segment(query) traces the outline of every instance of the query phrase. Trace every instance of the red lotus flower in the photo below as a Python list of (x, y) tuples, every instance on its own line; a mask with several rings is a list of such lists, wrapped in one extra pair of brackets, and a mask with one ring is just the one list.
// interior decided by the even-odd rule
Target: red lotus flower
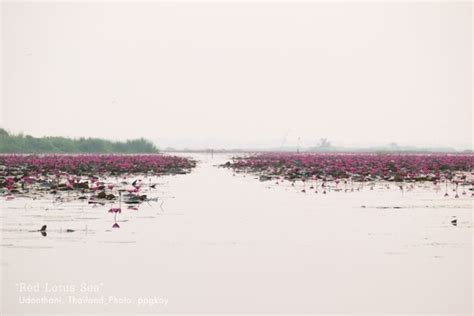
[(315, 177), (321, 179), (325, 179), (339, 183), (341, 179), (349, 179), (355, 181), (371, 181), (375, 180), (394, 181), (438, 181), (442, 179), (453, 179), (457, 172), (470, 172), (474, 163), (474, 155), (470, 154), (370, 154), (348, 153), (317, 153), (303, 154), (281, 153), (266, 153), (245, 157), (238, 157), (223, 166), (239, 171), (257, 173), (274, 177), (282, 177), (292, 181), (297, 180), (302, 180)]
[(113, 208), (110, 208), (108, 212), (111, 213), (121, 213), (121, 208), (117, 207)]

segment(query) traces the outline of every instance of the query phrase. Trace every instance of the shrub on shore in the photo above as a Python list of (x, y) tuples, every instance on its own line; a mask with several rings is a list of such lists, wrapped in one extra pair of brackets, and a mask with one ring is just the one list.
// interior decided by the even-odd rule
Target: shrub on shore
[(98, 138), (82, 138), (74, 139), (63, 137), (43, 137), (39, 138), (28, 135), (16, 134), (10, 134), (4, 129), (0, 127), (0, 153), (158, 153), (158, 150), (153, 143), (143, 138), (124, 141), (111, 141)]

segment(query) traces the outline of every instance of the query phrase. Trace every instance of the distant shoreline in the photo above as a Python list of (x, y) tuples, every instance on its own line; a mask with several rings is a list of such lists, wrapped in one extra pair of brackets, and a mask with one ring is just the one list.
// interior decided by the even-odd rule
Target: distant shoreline
[(447, 149), (443, 150), (418, 149), (408, 150), (395, 150), (373, 149), (350, 149), (348, 148), (344, 150), (320, 150), (300, 149), (299, 151), (295, 150), (287, 149), (280, 150), (276, 149), (170, 149), (168, 148), (161, 151), (161, 153), (199, 153), (218, 154), (233, 153), (237, 154), (254, 153), (271, 153), (275, 152), (286, 153), (317, 154), (322, 154), (326, 153), (335, 154), (339, 153), (344, 154), (473, 154), (473, 150), (465, 150), (461, 151), (452, 149), (452, 150)]

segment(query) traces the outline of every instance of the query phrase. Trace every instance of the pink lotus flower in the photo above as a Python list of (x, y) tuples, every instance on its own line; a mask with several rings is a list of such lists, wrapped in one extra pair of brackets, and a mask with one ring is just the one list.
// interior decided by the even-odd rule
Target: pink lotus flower
[(110, 208), (108, 212), (111, 213), (121, 213), (121, 208), (117, 207), (113, 208)]
[[(137, 174), (153, 174), (160, 175), (164, 174), (187, 173), (196, 165), (195, 161), (183, 157), (169, 156), (159, 154), (147, 155), (104, 155), (100, 154), (82, 155), (12, 155), (0, 155), (0, 165), (7, 171), (2, 175), (6, 177), (0, 183), (0, 187), (6, 188), (11, 190), (16, 182), (31, 184), (37, 181), (43, 181), (45, 177), (57, 182), (60, 178), (65, 177), (68, 182), (74, 187), (75, 182), (79, 183), (82, 177), (87, 176), (90, 183), (91, 190), (95, 191), (103, 184), (99, 181), (100, 177), (105, 177), (110, 175)], [(24, 173), (22, 178), (12, 177), (9, 176), (9, 170), (19, 170)], [(135, 185), (138, 189), (140, 186), (139, 180)], [(109, 186), (110, 189), (114, 188)]]
[(264, 153), (242, 158), (236, 158), (231, 162), (222, 165), (231, 168), (235, 171), (241, 171), (276, 177), (282, 177), (291, 181), (297, 179), (301, 181), (310, 178), (325, 179), (329, 181), (334, 180), (337, 185), (341, 179), (348, 179), (361, 182), (377, 180), (394, 181), (438, 181), (442, 179), (452, 179), (457, 172), (472, 172), (472, 167), (474, 163), (474, 155), (470, 154), (370, 154), (348, 153), (310, 153), (306, 154), (280, 153)]

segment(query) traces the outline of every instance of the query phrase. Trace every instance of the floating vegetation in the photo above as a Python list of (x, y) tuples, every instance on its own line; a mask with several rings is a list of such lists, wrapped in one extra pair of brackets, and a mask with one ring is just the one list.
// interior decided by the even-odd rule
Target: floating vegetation
[[(35, 199), (47, 196), (52, 197), (52, 203), (56, 205), (76, 200), (86, 200), (91, 207), (111, 204), (110, 212), (114, 214), (114, 223), (113, 228), (119, 228), (117, 221), (117, 214), (122, 212), (121, 203), (129, 205), (128, 209), (137, 211), (139, 205), (144, 202), (156, 201), (157, 197), (150, 200), (141, 188), (146, 186), (150, 190), (155, 189), (157, 184), (151, 182), (151, 177), (156, 176), (182, 174), (188, 173), (195, 167), (196, 161), (187, 158), (154, 154), (156, 155), (0, 155), (0, 192), (6, 200), (11, 200), (17, 197), (23, 197)], [(144, 185), (141, 178), (149, 177), (149, 183)]]
[[(465, 187), (474, 184), (472, 177), (472, 168), (474, 160), (474, 155), (468, 154), (366, 154), (344, 153), (310, 153), (306, 154), (280, 153), (267, 153), (253, 155), (246, 157), (237, 157), (221, 166), (240, 172), (256, 174), (261, 181), (275, 180), (277, 184), (284, 179), (293, 182), (298, 181), (309, 182), (309, 189), (317, 189), (319, 180), (322, 193), (326, 193), (325, 189), (330, 181), (336, 191), (354, 189), (353, 182), (370, 184), (378, 181), (399, 182), (401, 191), (404, 191), (403, 182), (432, 182), (437, 184), (441, 182), (446, 184), (446, 195), (448, 195), (447, 190), (448, 181), (454, 185), (455, 197), (459, 197), (458, 186), (463, 186), (463, 195), (465, 195)], [(343, 182), (344, 189), (340, 188), (339, 182)], [(302, 192), (306, 192), (307, 186), (303, 186)]]
[(153, 155), (0, 155), (0, 176), (4, 177), (8, 176), (21, 177), (27, 182), (31, 180), (29, 178), (41, 175), (60, 175), (65, 173), (70, 175), (79, 176), (87, 175), (91, 177), (141, 173), (146, 174), (160, 175), (165, 174), (183, 174), (187, 173), (195, 166), (195, 162), (190, 159), (182, 157), (155, 154)]
[[(60, 191), (75, 191), (83, 193), (95, 193), (91, 203), (96, 203), (101, 200), (114, 200), (118, 196), (112, 192), (116, 184), (104, 182), (109, 178), (121, 176), (125, 177), (133, 175), (156, 176), (188, 173), (195, 165), (195, 161), (182, 157), (159, 155), (0, 155), (0, 188), (7, 197), (17, 194), (26, 193), (33, 191), (47, 191), (54, 194)], [(138, 192), (138, 186), (134, 182), (130, 192)], [(78, 199), (87, 199), (84, 195)]]

